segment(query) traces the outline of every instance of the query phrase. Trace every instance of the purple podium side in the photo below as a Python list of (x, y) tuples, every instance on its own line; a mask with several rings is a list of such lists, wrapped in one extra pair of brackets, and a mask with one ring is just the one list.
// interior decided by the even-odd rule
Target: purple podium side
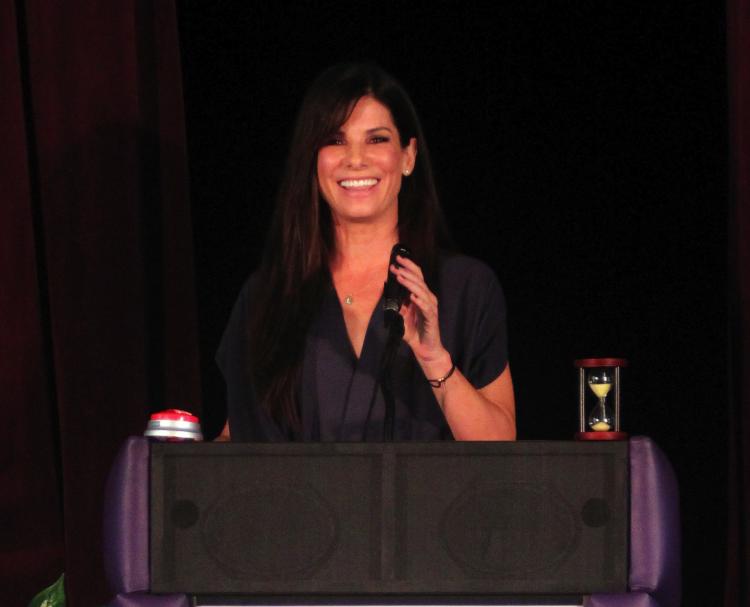
[(679, 607), (681, 598), (681, 549), (679, 495), (678, 484), (672, 467), (664, 454), (653, 441), (645, 437), (633, 437), (629, 442), (631, 492), (629, 593), (591, 595), (583, 605), (587, 607)]
[(150, 594), (149, 557), (149, 463), (150, 445), (149, 440), (141, 437), (130, 437), (119, 451), (109, 475), (105, 491), (103, 530), (105, 572), (110, 588), (116, 594), (107, 607), (190, 607), (190, 601), (185, 594), (160, 595)]
[[(679, 492), (675, 475), (666, 457), (653, 441), (645, 437), (633, 437), (629, 443), (631, 495), (629, 592), (618, 594), (595, 594), (585, 597), (584, 607), (679, 607), (681, 597)], [(190, 607), (190, 599), (184, 594), (159, 595), (150, 593), (149, 558), (149, 441), (141, 437), (130, 437), (118, 454), (109, 475), (105, 495), (104, 518), (104, 562), (107, 579), (114, 596), (107, 607)]]

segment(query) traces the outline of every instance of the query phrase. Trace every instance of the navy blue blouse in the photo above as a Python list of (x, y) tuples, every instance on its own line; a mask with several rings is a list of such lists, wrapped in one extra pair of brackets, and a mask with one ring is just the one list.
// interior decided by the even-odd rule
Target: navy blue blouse
[[(382, 302), (376, 306), (368, 326), (360, 358), (356, 357), (347, 333), (340, 302), (332, 284), (327, 285), (319, 311), (308, 333), (298, 394), (302, 423), (302, 434), (296, 437), (273, 421), (256, 397), (249, 370), (248, 304), (252, 301), (257, 275), (253, 274), (245, 284), (234, 307), (216, 356), (227, 385), (228, 419), (232, 441), (283, 441), (287, 440), (338, 441), (381, 440), (385, 407), (382, 391), (378, 389), (373, 403), (380, 360), (387, 338), (383, 321)], [(456, 365), (476, 388), (484, 387), (500, 376), (507, 364), (506, 310), (502, 290), (492, 270), (482, 262), (465, 256), (455, 255), (442, 258), (439, 269), (439, 312), (441, 339)], [(396, 355), (392, 379), (396, 403), (394, 438), (398, 440), (436, 440), (453, 438), (450, 429), (426, 379), (408, 346), (402, 342)]]

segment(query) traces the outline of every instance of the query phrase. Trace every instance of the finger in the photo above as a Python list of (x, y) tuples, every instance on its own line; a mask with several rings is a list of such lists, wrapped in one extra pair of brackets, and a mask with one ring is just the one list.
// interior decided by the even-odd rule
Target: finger
[(397, 280), (409, 290), (413, 294), (417, 295), (419, 299), (437, 306), (437, 297), (433, 294), (422, 280), (406, 274), (399, 273), (397, 276)]
[(400, 266), (391, 263), (390, 271), (397, 276), (405, 276), (425, 285), (425, 288), (429, 289), (426, 284), (424, 277), (419, 267), (414, 265), (410, 267), (403, 266), (399, 267)]
[(425, 283), (419, 278), (409, 274), (399, 272), (396, 277), (398, 282), (404, 286), (410, 291), (417, 294), (422, 298), (429, 300), (433, 300), (434, 296)]
[(427, 301), (414, 293), (410, 293), (410, 300), (419, 310), (427, 323), (437, 318), (437, 309)]
[(409, 299), (425, 322), (432, 324), (437, 322), (438, 314), (437, 303), (427, 296), (422, 296), (418, 293), (410, 292)]
[(411, 302), (410, 298), (406, 298), (403, 302), (399, 312), (404, 321), (404, 326), (405, 330), (404, 339), (410, 341), (412, 336), (418, 332), (418, 326), (419, 322), (418, 317), (422, 316), (422, 312), (419, 310), (417, 305)]
[(415, 273), (420, 277), (423, 278), (423, 274), (421, 268), (415, 263), (411, 259), (397, 255), (396, 258), (399, 264)]
[(403, 317), (404, 321), (409, 321), (416, 313), (416, 308), (418, 307), (415, 303), (413, 306), (410, 298), (405, 298), (399, 310), (399, 314)]
[(421, 267), (411, 260), (411, 259), (397, 255), (396, 260), (399, 267), (413, 273), (423, 279), (424, 277)]
[(391, 272), (396, 276), (397, 280), (411, 291), (417, 293), (422, 297), (435, 301), (437, 301), (436, 297), (429, 288), (421, 276), (416, 274), (405, 268), (398, 268), (395, 266), (391, 266)]

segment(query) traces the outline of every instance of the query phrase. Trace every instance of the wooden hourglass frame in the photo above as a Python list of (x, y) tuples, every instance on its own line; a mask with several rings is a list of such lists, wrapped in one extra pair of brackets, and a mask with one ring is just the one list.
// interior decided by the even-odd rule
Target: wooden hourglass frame
[[(573, 361), (575, 365), (579, 370), (579, 429), (575, 436), (576, 440), (624, 440), (628, 438), (628, 433), (622, 432), (620, 427), (621, 399), (620, 385), (621, 375), (620, 370), (628, 365), (627, 359), (619, 358), (588, 358)], [(589, 389), (598, 399), (597, 405), (592, 406), (598, 410), (587, 416), (586, 407), (586, 396)], [(605, 414), (606, 400), (612, 393), (614, 397), (614, 412), (611, 420), (602, 418)], [(611, 378), (607, 383), (599, 381), (600, 377)], [(606, 389), (597, 388), (606, 385)], [(591, 381), (592, 377), (598, 381)], [(595, 423), (591, 423), (592, 416)]]

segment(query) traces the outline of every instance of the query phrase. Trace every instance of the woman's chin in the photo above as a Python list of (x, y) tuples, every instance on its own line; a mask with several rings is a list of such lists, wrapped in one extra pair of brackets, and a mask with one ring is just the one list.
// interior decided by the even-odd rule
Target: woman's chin
[(361, 202), (355, 202), (350, 204), (344, 205), (337, 209), (332, 207), (332, 213), (336, 224), (342, 224), (346, 223), (357, 224), (386, 224), (390, 225), (396, 223), (398, 219), (397, 205), (386, 205)]

